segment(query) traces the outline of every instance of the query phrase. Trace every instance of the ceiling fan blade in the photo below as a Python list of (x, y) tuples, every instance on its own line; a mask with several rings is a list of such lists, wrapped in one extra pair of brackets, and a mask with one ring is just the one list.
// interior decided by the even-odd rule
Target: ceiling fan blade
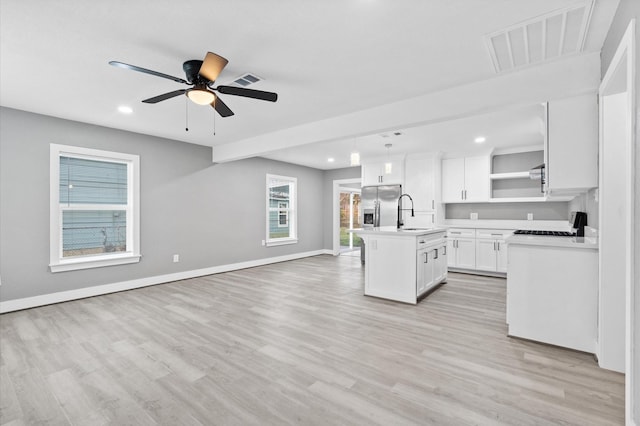
[(221, 117), (226, 117), (233, 116), (234, 114), (226, 104), (221, 100), (219, 96), (215, 96), (217, 97), (211, 105), (218, 113)]
[(144, 73), (172, 80), (179, 83), (190, 84), (186, 80), (166, 74), (151, 70), (132, 65), (116, 61), (110, 61), (109, 64), (114, 66)]
[(216, 54), (211, 52), (207, 52), (206, 56), (200, 69), (199, 74), (204, 77), (210, 81), (215, 81), (218, 77), (222, 70), (227, 64), (228, 60)]
[(218, 86), (215, 90), (221, 93), (226, 94), (240, 96), (267, 101), (276, 102), (278, 97), (276, 93), (238, 87), (230, 86)]
[(187, 89), (180, 89), (182, 90), (178, 90), (170, 92), (150, 98), (142, 101), (143, 103), (147, 103), (154, 104), (180, 95), (186, 93)]

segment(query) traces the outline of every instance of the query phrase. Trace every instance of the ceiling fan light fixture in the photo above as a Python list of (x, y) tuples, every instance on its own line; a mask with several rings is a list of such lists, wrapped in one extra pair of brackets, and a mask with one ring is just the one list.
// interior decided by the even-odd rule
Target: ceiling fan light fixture
[(215, 94), (208, 90), (203, 88), (193, 88), (187, 92), (187, 96), (188, 96), (190, 100), (199, 105), (209, 105), (213, 103), (215, 99)]

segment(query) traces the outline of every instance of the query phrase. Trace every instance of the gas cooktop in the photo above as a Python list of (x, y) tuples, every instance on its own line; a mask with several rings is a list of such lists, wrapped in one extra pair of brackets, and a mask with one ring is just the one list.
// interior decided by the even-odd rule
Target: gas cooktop
[(545, 236), (554, 236), (569, 237), (576, 236), (576, 233), (569, 232), (563, 231), (556, 231), (534, 230), (515, 230), (514, 234), (526, 235)]

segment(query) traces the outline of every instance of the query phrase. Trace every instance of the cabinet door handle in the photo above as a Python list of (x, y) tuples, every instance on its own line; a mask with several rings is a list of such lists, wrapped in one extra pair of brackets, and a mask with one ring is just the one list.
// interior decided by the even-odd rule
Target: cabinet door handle
[(495, 240), (493, 244), (494, 247), (493, 248), (495, 252), (497, 249)]
[(432, 210), (436, 209), (435, 208), (435, 202), (432, 198)]
[(464, 200), (464, 190), (461, 190), (461, 199)]
[(436, 258), (437, 260), (439, 256), (438, 255), (438, 249), (435, 249), (434, 261)]
[(464, 190), (464, 198), (466, 201), (467, 197), (467, 190)]
[(435, 214), (431, 216), (432, 218), (432, 223), (434, 223), (434, 218)]
[(497, 250), (500, 251), (500, 242), (497, 242)]
[(447, 253), (447, 246), (445, 245), (442, 247), (443, 251), (443, 255), (446, 255)]
[(424, 263), (428, 263), (428, 252), (425, 252), (424, 255), (425, 258)]

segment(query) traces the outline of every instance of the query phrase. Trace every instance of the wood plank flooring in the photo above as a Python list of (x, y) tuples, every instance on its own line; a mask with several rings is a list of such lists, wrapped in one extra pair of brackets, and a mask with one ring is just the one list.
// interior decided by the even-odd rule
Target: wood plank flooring
[(210, 276), (0, 315), (0, 425), (57, 425), (249, 425), (312, 424), (323, 425), (533, 425), (556, 424), (595, 425), (624, 424), (624, 375), (600, 369), (591, 355), (506, 337), (504, 279), (450, 273), (449, 281), (415, 307), (363, 296), (363, 271), (358, 257), (319, 256), (305, 259)]

